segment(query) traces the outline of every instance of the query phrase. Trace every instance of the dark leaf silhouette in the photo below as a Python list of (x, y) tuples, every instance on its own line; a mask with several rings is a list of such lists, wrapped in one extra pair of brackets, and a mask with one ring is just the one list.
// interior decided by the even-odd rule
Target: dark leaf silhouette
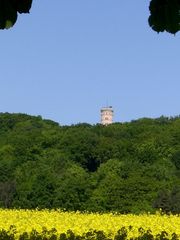
[(16, 23), (17, 19), (18, 13), (29, 13), (30, 7), (31, 9), (32, 1), (33, 0), (0, 0), (0, 29), (7, 29), (11, 27)]

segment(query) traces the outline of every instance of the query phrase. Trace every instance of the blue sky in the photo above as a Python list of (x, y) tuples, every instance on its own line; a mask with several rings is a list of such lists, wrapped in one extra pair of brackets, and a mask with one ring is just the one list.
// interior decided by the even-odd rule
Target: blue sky
[(44, 118), (56, 121), (63, 125), (75, 124), (81, 122), (87, 122), (93, 124), (98, 123), (100, 119), (100, 108), (108, 104), (113, 106), (115, 113), (114, 121), (122, 122), (144, 117), (174, 116), (180, 114), (180, 79), (179, 75), (180, 41), (179, 33), (174, 36), (167, 33), (158, 34), (150, 29), (147, 22), (149, 13), (148, 8), (149, 0), (61, 0), (34, 0), (30, 15), (20, 15), (15, 26), (11, 30), (0, 31), (0, 112), (19, 112), (34, 115), (40, 115)]

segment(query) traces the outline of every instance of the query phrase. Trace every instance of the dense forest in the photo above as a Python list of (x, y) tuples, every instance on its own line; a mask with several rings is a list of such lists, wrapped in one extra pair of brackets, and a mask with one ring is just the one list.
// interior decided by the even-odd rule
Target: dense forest
[(36, 117), (23, 114), (18, 114), (0, 113), (0, 208), (48, 208), (72, 210), (105, 212), (110, 211), (122, 213), (137, 213), (148, 212), (152, 213), (161, 208), (165, 213), (180, 213), (180, 117), (167, 118), (162, 116), (162, 117), (155, 119), (144, 118), (126, 123), (116, 123), (106, 126), (98, 124), (92, 125), (85, 123), (69, 126), (61, 126), (57, 123), (50, 120), (43, 120), (40, 115)]

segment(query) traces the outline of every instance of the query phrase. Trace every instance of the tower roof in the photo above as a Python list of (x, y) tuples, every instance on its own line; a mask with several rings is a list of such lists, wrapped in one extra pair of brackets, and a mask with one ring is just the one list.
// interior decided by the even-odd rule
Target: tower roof
[(109, 111), (113, 112), (113, 110), (112, 106), (107, 106), (109, 107), (103, 107), (101, 108), (101, 112), (104, 111)]

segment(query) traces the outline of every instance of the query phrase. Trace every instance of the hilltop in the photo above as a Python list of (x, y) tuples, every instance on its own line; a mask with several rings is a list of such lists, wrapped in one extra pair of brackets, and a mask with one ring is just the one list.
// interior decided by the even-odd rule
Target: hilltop
[(23, 114), (18, 114), (0, 113), (0, 207), (11, 208), (58, 208), (70, 210), (91, 211), (114, 211), (122, 213), (127, 213), (154, 212), (161, 207), (166, 212), (180, 213), (180, 117), (169, 118), (165, 117), (154, 119), (145, 118), (127, 123), (115, 123), (107, 126), (86, 124), (86, 123), (69, 126), (61, 126), (56, 122), (49, 120), (43, 120), (40, 116), (36, 117)]

